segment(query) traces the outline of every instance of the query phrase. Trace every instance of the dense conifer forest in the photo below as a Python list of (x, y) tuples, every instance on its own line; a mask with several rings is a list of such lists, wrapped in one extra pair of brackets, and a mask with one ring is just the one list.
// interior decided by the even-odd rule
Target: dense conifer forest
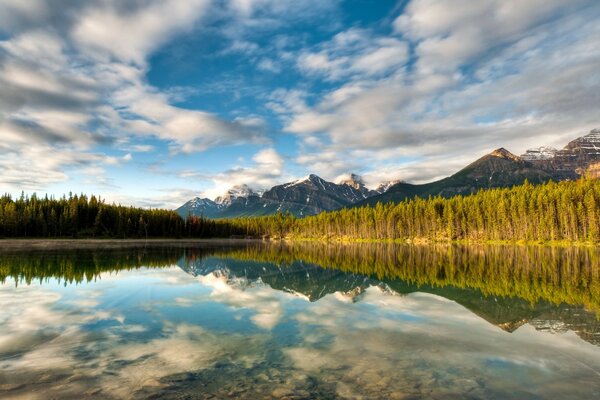
[(399, 203), (378, 204), (372, 207), (348, 208), (299, 219), (285, 213), (269, 216), (214, 220), (198, 217), (181, 218), (174, 210), (146, 209), (109, 204), (94, 196), (72, 195), (58, 199), (34, 196), (14, 199), (8, 194), (0, 198), (0, 237), (88, 237), (111, 238), (180, 237), (229, 237), (234, 236), (302, 239), (351, 240), (365, 240), (492, 241), (561, 241), (598, 242), (600, 238), (600, 179), (581, 179), (577, 181), (553, 182), (535, 186), (528, 183), (510, 188), (483, 190), (469, 196), (417, 198)]
[(286, 215), (255, 218), (241, 218), (218, 222), (235, 231), (252, 236), (260, 235), (299, 238), (366, 240), (396, 240), (419, 239), (434, 241), (456, 241), (461, 240), (481, 242), (486, 241), (581, 241), (598, 242), (600, 238), (600, 180), (582, 179), (577, 181), (553, 182), (535, 186), (528, 183), (510, 188), (483, 190), (469, 196), (417, 198), (399, 203), (378, 204), (373, 207), (349, 208), (299, 219)]

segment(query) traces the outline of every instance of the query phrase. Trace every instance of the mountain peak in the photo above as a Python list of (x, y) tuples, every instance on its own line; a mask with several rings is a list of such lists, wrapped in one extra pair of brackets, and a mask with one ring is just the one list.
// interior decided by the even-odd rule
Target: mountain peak
[(393, 186), (404, 181), (400, 180), (389, 180), (391, 181), (384, 182), (378, 185), (378, 186), (375, 190), (376, 192), (381, 194), (386, 192)]
[(520, 161), (520, 158), (509, 151), (502, 147), (497, 149), (490, 153), (491, 156), (507, 159), (509, 159), (515, 161)]
[(339, 179), (338, 184), (342, 185), (346, 185), (354, 187), (358, 189), (365, 186), (363, 178), (359, 175), (352, 173), (348, 174), (350, 175), (345, 175), (340, 178), (342, 179)]
[(309, 183), (307, 182), (314, 183), (318, 183), (325, 182), (322, 178), (315, 174), (311, 174), (306, 177), (297, 180), (289, 183), (290, 184), (287, 184), (288, 187), (304, 183)]
[(228, 205), (237, 199), (243, 198), (247, 198), (251, 196), (258, 196), (258, 194), (246, 184), (240, 184), (234, 186), (227, 190), (224, 194), (220, 196), (215, 199), (215, 203), (223, 205)]
[(541, 146), (541, 147), (529, 149), (523, 154), (519, 157), (523, 160), (530, 161), (549, 160), (555, 157), (558, 150), (552, 147), (545, 146)]
[(190, 204), (197, 205), (202, 205), (214, 203), (211, 199), (207, 198), (196, 197), (191, 200), (190, 199)]
[(592, 130), (589, 133), (582, 138), (585, 139), (585, 140), (593, 142), (600, 142), (600, 129), (597, 128)]

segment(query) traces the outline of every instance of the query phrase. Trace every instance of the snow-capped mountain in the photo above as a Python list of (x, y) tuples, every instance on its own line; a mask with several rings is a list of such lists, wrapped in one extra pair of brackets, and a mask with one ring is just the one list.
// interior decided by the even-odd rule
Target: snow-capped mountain
[(252, 190), (246, 185), (242, 185), (231, 188), (223, 195), (218, 197), (213, 201), (206, 199), (194, 199), (178, 209), (179, 214), (186, 218), (188, 214), (213, 218), (268, 215), (280, 212), (289, 212), (298, 216), (304, 216), (317, 214), (323, 211), (328, 211), (352, 205), (378, 193), (367, 188), (360, 177), (354, 174), (339, 184), (327, 181), (316, 175), (312, 174), (305, 178), (275, 186), (261, 194)]
[(195, 198), (187, 202), (176, 210), (181, 216), (185, 218), (189, 215), (198, 216), (203, 216), (208, 218), (212, 218), (219, 214), (220, 210), (222, 209), (221, 205), (210, 199), (206, 198), (195, 197)]
[(600, 176), (600, 129), (594, 129), (588, 134), (572, 141), (561, 150), (553, 151), (547, 147), (528, 150), (524, 156), (517, 156), (502, 147), (482, 157), (453, 175), (435, 182), (419, 185), (404, 183), (398, 183), (392, 186), (384, 193), (370, 198), (356, 204), (360, 205), (402, 201), (415, 196), (425, 197), (439, 195), (448, 197), (460, 194), (468, 194), (484, 188), (501, 187), (508, 187), (524, 183), (525, 179), (534, 184), (553, 180), (576, 179), (586, 172), (591, 176)]
[(356, 181), (351, 182), (357, 186), (354, 186), (347, 183), (338, 184), (324, 180), (316, 175), (312, 174), (306, 178), (280, 185), (275, 186), (264, 193), (262, 199), (266, 204), (277, 205), (277, 211), (287, 212), (288, 211), (296, 215), (312, 215), (324, 211), (336, 209), (351, 205), (368, 197), (376, 193), (368, 189)]
[(562, 149), (555, 152), (553, 157), (546, 159), (530, 160), (533, 165), (546, 171), (552, 175), (555, 179), (576, 179), (591, 168), (600, 161), (600, 129), (594, 129), (588, 134), (578, 138), (570, 142)]
[(357, 198), (352, 201), (356, 201), (364, 199), (373, 196), (379, 193), (375, 191), (367, 188), (362, 177), (356, 174), (352, 173), (346, 177), (341, 179), (338, 183), (338, 185), (345, 186), (355, 189), (353, 193), (359, 192), (362, 198), (361, 199)]
[(222, 195), (215, 198), (214, 202), (221, 205), (225, 207), (229, 206), (234, 203), (239, 202), (245, 202), (251, 197), (260, 197), (260, 194), (252, 189), (245, 184), (234, 186)]
[(375, 190), (377, 193), (382, 194), (388, 191), (390, 187), (391, 187), (399, 183), (404, 182), (400, 180), (392, 180), (379, 184)]
[(548, 160), (553, 158), (557, 154), (558, 150), (552, 147), (543, 146), (538, 148), (528, 149), (525, 153), (520, 156), (522, 160), (529, 161)]

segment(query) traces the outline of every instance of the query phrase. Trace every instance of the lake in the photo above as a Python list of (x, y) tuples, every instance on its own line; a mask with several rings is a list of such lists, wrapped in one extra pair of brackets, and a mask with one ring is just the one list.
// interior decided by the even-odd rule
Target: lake
[(2, 250), (0, 258), (0, 399), (244, 398), (345, 399), (511, 399), (600, 399), (600, 249), (591, 247), (491, 246), (359, 244), (333, 245), (315, 243), (277, 244), (253, 242), (237, 245), (216, 242), (202, 245), (60, 250)]

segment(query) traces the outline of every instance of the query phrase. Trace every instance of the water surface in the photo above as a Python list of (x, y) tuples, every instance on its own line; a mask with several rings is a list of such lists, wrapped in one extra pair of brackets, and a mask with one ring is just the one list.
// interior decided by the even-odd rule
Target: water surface
[(0, 252), (0, 397), (17, 399), (80, 398), (366, 398), (451, 398), (514, 399), (600, 398), (600, 250), (592, 248), (417, 246), (388, 245), (249, 244), (236, 247), (214, 246), (23, 252)]

